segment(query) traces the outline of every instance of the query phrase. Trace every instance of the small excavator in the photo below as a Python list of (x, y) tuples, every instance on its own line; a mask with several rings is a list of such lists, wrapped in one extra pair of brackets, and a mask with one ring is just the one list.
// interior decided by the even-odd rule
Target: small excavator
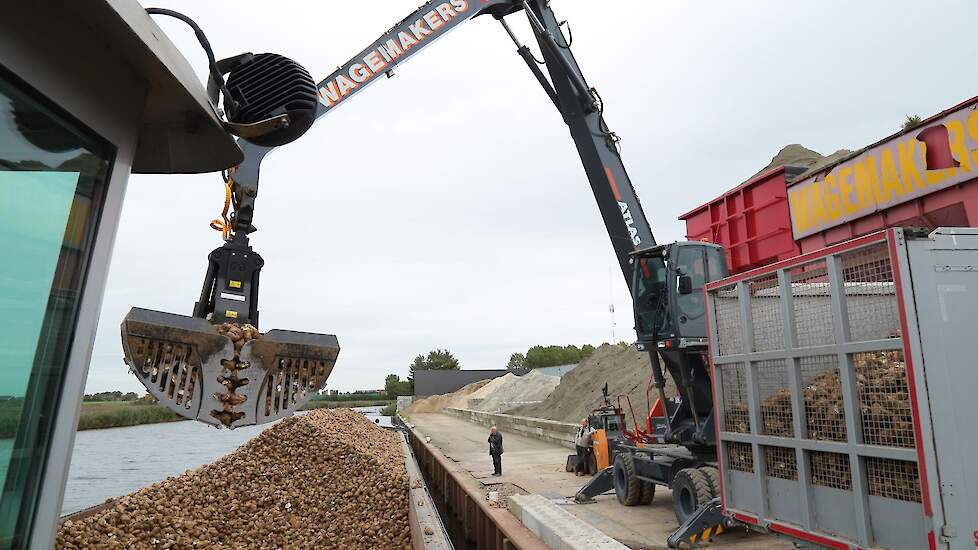
[[(216, 62), (204, 35), (188, 17), (168, 10), (149, 9), (150, 14), (177, 16), (194, 27), (210, 61), (209, 97), (244, 152), (244, 162), (224, 174), (227, 191), (224, 216), (213, 224), (225, 237), (224, 245), (210, 253), (201, 295), (190, 316), (133, 308), (121, 324), (126, 362), (154, 397), (180, 415), (227, 428), (263, 423), (291, 414), (325, 384), (340, 348), (335, 336), (276, 330), (258, 333), (258, 281), (264, 262), (250, 246), (261, 162), (271, 151), (300, 137), (317, 121), (384, 76), (391, 78), (397, 66), (466, 21), (484, 15), (497, 19), (567, 125), (579, 155), (633, 301), (638, 350), (650, 353), (651, 381), (661, 404), (661, 420), (615, 442), (603, 480), (582, 492), (592, 495), (614, 488), (623, 505), (650, 501), (656, 485), (671, 486), (680, 497), (694, 496), (684, 509), (696, 510), (700, 500), (718, 495), (712, 391), (706, 354), (707, 336), (702, 286), (727, 274), (722, 248), (705, 242), (680, 242), (658, 246), (618, 151), (619, 139), (603, 119), (604, 104), (596, 89), (589, 85), (570, 50), (571, 40), (546, 0), (430, 0), (317, 84), (300, 64), (277, 54), (243, 54)], [(525, 15), (542, 55), (542, 61), (513, 32), (506, 18), (521, 12)], [(679, 395), (666, 398), (665, 372), (674, 379)], [(644, 443), (673, 444), (668, 450)], [(709, 486), (708, 496), (695, 488)]]

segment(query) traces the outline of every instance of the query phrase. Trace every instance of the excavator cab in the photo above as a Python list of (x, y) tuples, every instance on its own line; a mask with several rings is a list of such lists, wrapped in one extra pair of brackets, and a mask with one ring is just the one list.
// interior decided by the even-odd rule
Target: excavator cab
[(727, 270), (723, 250), (719, 245), (701, 242), (678, 242), (670, 244), (659, 245), (636, 251), (632, 255), (635, 266), (632, 285), (636, 327), (640, 349), (706, 346), (706, 327), (704, 287), (706, 283), (727, 276)]

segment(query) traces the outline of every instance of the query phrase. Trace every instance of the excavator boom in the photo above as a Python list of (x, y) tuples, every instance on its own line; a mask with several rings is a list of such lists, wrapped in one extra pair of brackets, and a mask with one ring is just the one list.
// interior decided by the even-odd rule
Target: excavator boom
[[(437, 40), (467, 21), (484, 14), (503, 14), (513, 9), (514, 2), (510, 0), (430, 0), (385, 32), (377, 39), (317, 84), (318, 102), (315, 117), (317, 121), (350, 100), (354, 96), (379, 80), (392, 77), (397, 67)], [(240, 138), (238, 142), (246, 158), (234, 172), (235, 196), (238, 202), (235, 220), (235, 231), (250, 232), (254, 203), (257, 192), (260, 165), (263, 159), (277, 147), (264, 147)]]
[[(619, 154), (617, 137), (604, 121), (602, 97), (585, 80), (548, 0), (430, 0), (391, 28), (315, 86), (306, 70), (292, 61), (273, 54), (245, 54), (213, 63), (212, 73), (231, 73), (227, 81), (209, 83), (213, 101), (220, 87), (229, 113), (250, 113), (251, 121), (229, 121), (229, 126), (254, 133), (237, 141), (244, 152), (244, 161), (227, 175), (229, 202), (235, 209), (225, 225), (226, 244), (212, 252), (201, 295), (191, 318), (134, 308), (121, 326), (127, 362), (154, 397), (182, 415), (230, 428), (287, 416), (324, 385), (340, 350), (335, 336), (281, 331), (258, 334), (258, 276), (264, 262), (247, 241), (253, 225), (261, 161), (277, 147), (258, 143), (287, 143), (371, 84), (394, 73), (395, 69), (422, 49), (475, 16), (490, 15), (499, 21), (517, 46), (517, 51), (555, 105), (573, 138), (627, 285), (647, 303), (635, 304), (637, 310), (664, 310), (663, 304), (636, 293), (638, 288), (653, 288), (666, 269), (664, 257), (635, 255), (656, 245), (651, 229)], [(286, 81), (295, 83), (302, 114), (293, 119), (287, 108), (261, 110), (262, 102), (255, 99), (255, 87)], [(522, 11), (541, 50), (548, 79), (528, 47), (520, 43), (504, 18)], [(260, 128), (277, 128), (290, 135), (286, 140), (255, 138)], [(653, 348), (652, 372), (657, 387), (664, 387), (664, 379)], [(640, 343), (656, 339), (655, 331), (643, 333), (637, 322)], [(682, 386), (691, 380), (684, 374)]]

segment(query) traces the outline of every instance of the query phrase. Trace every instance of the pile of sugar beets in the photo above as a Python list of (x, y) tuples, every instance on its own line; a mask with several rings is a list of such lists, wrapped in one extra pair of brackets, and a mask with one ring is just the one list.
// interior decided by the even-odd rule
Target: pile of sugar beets
[[(901, 351), (859, 353), (854, 359), (860, 425), (863, 432), (862, 440), (865, 444), (898, 447), (914, 447), (914, 435), (906, 369)], [(805, 425), (810, 439), (837, 441), (846, 441), (847, 437), (841, 380), (838, 369), (832, 368), (814, 375), (803, 386)], [(875, 459), (867, 462), (869, 494), (913, 500), (919, 500), (919, 485), (915, 462)], [(761, 434), (795, 438), (792, 420), (791, 396), (789, 388), (781, 388), (761, 401)], [(828, 453), (813, 453), (811, 467), (813, 483), (844, 489), (851, 488), (849, 460), (845, 456)], [(725, 416), (725, 430), (744, 433), (750, 432), (749, 409), (745, 402), (736, 402), (729, 407)], [(796, 465), (789, 460), (767, 460), (769, 476), (796, 479)], [(738, 449), (728, 456), (734, 469), (751, 470), (750, 457), (743, 455), (748, 449)]]
[(152, 548), (156, 549), (241, 548), (408, 549), (411, 545), (408, 518), (408, 485), (400, 443), (396, 433), (377, 426), (361, 414), (347, 409), (331, 410), (320, 409), (279, 422), (220, 460), (119, 498), (103, 510), (82, 519), (62, 522), (57, 533), (57, 548)]

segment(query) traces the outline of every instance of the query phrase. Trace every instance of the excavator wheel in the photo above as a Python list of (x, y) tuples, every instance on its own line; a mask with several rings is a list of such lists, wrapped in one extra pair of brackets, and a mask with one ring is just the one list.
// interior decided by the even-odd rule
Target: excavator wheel
[(623, 452), (616, 455), (613, 470), (613, 479), (616, 495), (619, 502), (625, 506), (634, 506), (640, 502), (642, 494), (641, 480), (637, 478), (634, 459), (630, 454)]
[(674, 512), (678, 521), (681, 525), (703, 505), (712, 499), (712, 489), (707, 477), (703, 472), (694, 468), (686, 468), (679, 471), (674, 478), (671, 486)]
[(717, 468), (712, 466), (703, 466), (697, 469), (704, 474), (711, 488), (711, 497), (717, 497), (721, 496), (721, 489), (719, 472)]
[(646, 481), (642, 481), (642, 489), (640, 501), (640, 504), (645, 505), (651, 504), (654, 498), (655, 492), (656, 484), (651, 482)]

